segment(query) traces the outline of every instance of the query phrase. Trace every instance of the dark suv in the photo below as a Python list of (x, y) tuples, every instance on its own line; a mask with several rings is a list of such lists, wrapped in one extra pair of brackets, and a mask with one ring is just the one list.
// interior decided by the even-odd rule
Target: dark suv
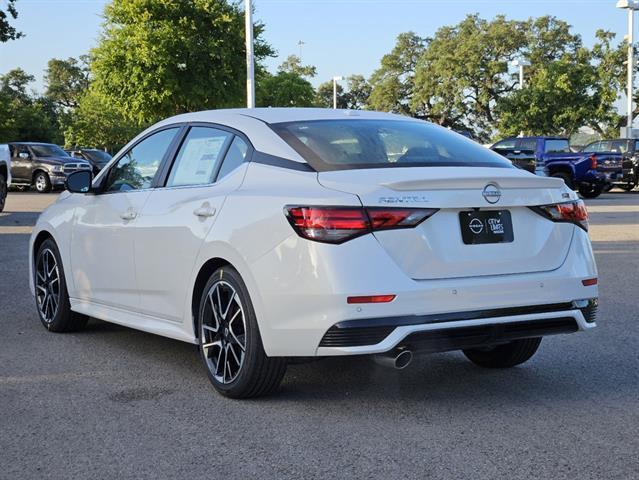
[(27, 187), (34, 186), (37, 191), (41, 193), (49, 192), (54, 188), (63, 187), (67, 176), (71, 173), (81, 170), (92, 170), (91, 165), (87, 162), (70, 156), (61, 148), (55, 144), (28, 142), (18, 142), (9, 144), (11, 155), (11, 167), (12, 185), (20, 187)]
[(110, 154), (102, 150), (90, 148), (77, 148), (70, 150), (66, 150), (72, 157), (82, 159), (88, 161), (92, 166), (94, 175), (98, 174), (100, 170), (105, 167), (112, 158)]

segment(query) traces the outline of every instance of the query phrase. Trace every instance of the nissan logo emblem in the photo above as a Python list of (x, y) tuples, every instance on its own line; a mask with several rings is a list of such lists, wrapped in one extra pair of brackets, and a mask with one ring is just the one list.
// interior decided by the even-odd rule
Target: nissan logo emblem
[(501, 196), (501, 191), (496, 185), (492, 184), (487, 184), (483, 190), (482, 195), (487, 202), (491, 204), (495, 204), (500, 200)]

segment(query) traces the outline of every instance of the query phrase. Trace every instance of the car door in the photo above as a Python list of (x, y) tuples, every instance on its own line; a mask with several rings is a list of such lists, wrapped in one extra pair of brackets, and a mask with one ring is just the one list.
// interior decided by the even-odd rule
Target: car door
[(139, 310), (139, 299), (134, 262), (134, 249), (138, 217), (149, 197), (158, 177), (162, 163), (173, 147), (180, 127), (173, 126), (156, 131), (146, 136), (125, 152), (108, 171), (98, 194), (86, 194), (84, 204), (76, 208), (71, 246), (72, 272), (76, 293), (80, 299), (112, 307), (133, 311)]
[(196, 125), (191, 127), (181, 144), (173, 164), (166, 174), (167, 178), (164, 187), (153, 191), (139, 220), (139, 234), (136, 238), (135, 262), (141, 298), (141, 309), (143, 313), (175, 322), (182, 322), (187, 293), (191, 287), (190, 282), (196, 258), (204, 240), (214, 224), (227, 195), (238, 188), (242, 182), (244, 169), (239, 167), (248, 159), (251, 150), (248, 141), (235, 133), (218, 127)]
[(11, 151), (12, 156), (11, 163), (11, 172), (14, 182), (19, 183), (31, 183), (32, 161), (32, 156), (27, 146), (20, 144), (11, 144)]

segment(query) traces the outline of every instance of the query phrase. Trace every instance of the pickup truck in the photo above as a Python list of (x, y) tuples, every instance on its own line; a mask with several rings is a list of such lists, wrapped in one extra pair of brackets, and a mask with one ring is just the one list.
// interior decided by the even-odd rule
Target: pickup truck
[(609, 179), (612, 185), (626, 191), (630, 191), (639, 185), (639, 140), (635, 139), (614, 139), (610, 140), (601, 140), (590, 144), (583, 148), (582, 152), (596, 155), (600, 164), (604, 164), (608, 163), (616, 165), (621, 161), (622, 170), (611, 174)]
[(79, 170), (92, 170), (91, 165), (86, 161), (74, 158), (69, 155), (61, 148), (54, 144), (29, 142), (8, 143), (11, 153), (11, 170), (14, 186), (25, 187), (35, 186), (36, 191), (40, 193), (46, 193), (57, 187), (64, 187), (66, 178), (69, 174)]
[(621, 160), (608, 159), (608, 163), (603, 162), (599, 155), (591, 152), (571, 152), (568, 138), (558, 137), (539, 137), (514, 137), (505, 139), (493, 145), (491, 149), (512, 161), (515, 165), (538, 175), (562, 178), (568, 187), (577, 190), (584, 198), (594, 198), (612, 187), (610, 177), (621, 173)]
[(0, 212), (2, 212), (4, 208), (8, 190), (11, 184), (11, 159), (8, 145), (0, 145)]

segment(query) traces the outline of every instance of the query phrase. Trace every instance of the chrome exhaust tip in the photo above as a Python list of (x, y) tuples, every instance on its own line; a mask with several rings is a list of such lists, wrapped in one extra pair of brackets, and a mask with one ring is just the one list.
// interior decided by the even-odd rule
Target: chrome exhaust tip
[(411, 351), (406, 349), (397, 349), (383, 354), (375, 355), (373, 360), (380, 365), (387, 367), (392, 368), (399, 370), (406, 368), (412, 361), (413, 355)]

